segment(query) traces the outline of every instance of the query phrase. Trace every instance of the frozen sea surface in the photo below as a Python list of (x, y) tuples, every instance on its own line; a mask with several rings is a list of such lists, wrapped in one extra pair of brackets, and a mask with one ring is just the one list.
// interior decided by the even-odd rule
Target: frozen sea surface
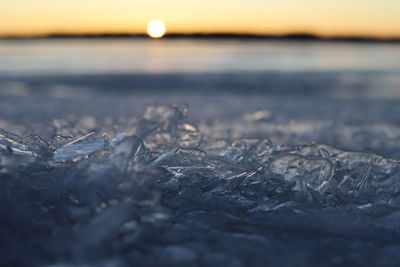
[[(207, 71), (183, 71), (153, 73), (149, 71), (114, 72), (107, 70), (70, 73), (64, 70), (29, 73), (21, 63), (15, 63), (15, 57), (8, 53), (14, 67), (2, 67), (0, 81), (0, 265), (19, 266), (329, 266), (398, 266), (400, 242), (400, 109), (398, 76), (393, 45), (386, 50), (378, 45), (359, 55), (377, 55), (378, 64), (368, 66), (354, 59), (350, 69), (343, 67), (353, 53), (343, 54), (350, 44), (310, 49), (309, 54), (315, 55), (322, 48), (322, 59), (333, 53), (342, 66), (305, 68), (304, 64), (311, 64), (290, 43), (283, 47), (289, 59), (304, 61), (303, 67), (294, 61), (291, 70), (266, 65), (271, 57), (260, 43), (245, 46), (241, 44), (205, 48), (218, 55), (230, 54), (235, 63), (257, 52), (266, 59), (253, 70), (246, 65), (254, 61)], [(60, 45), (47, 47), (47, 61), (54, 61), (51, 50), (74, 49), (81, 51), (85, 46), (73, 44), (68, 49)], [(211, 64), (195, 44), (199, 58), (190, 61)], [(78, 60), (65, 57), (59, 65), (64, 68)], [(133, 48), (119, 44), (113, 53), (120, 53)], [(185, 60), (173, 46), (167, 48), (178, 53), (171, 60)], [(104, 57), (104, 51), (95, 56), (90, 48), (83, 56)], [(43, 58), (32, 52), (36, 58), (28, 64), (39, 64)], [(84, 57), (83, 61), (91, 71), (90, 60)], [(390, 54), (387, 62), (380, 56)], [(149, 47), (137, 47), (141, 53)], [(326, 64), (331, 66), (333, 61), (326, 59)], [(27, 45), (24, 49), (39, 49)], [(275, 60), (285, 59), (283, 54)]]

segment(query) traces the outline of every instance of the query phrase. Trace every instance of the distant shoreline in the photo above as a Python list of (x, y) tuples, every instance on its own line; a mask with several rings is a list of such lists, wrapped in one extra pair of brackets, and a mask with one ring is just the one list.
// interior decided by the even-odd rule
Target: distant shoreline
[[(187, 34), (171, 33), (164, 36), (163, 39), (190, 39), (227, 40), (231, 39), (236, 40), (260, 40), (283, 41), (316, 41), (323, 42), (327, 41), (330, 42), (334, 41), (339, 42), (377, 43), (400, 43), (400, 37), (390, 38), (384, 38), (360, 36), (349, 36), (329, 37), (325, 37), (312, 34), (302, 33), (279, 35), (267, 35), (245, 34), (219, 33), (204, 34), (202, 33)], [(145, 34), (116, 33), (86, 34), (71, 34), (55, 33), (57, 34), (52, 34), (32, 36), (0, 36), (0, 40), (31, 40), (54, 39), (110, 39), (114, 38), (135, 39), (148, 39), (149, 37)]]

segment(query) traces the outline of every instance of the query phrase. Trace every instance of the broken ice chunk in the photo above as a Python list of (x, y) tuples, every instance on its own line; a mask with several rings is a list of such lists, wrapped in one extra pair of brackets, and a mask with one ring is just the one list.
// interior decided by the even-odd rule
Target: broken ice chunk
[(313, 189), (318, 192), (323, 193), (332, 186), (332, 180), (334, 169), (334, 165), (330, 160), (323, 158), (316, 158), (314, 159), (308, 159), (304, 167), (306, 168), (307, 172), (307, 176), (306, 180), (307, 186)]
[(56, 162), (61, 162), (76, 161), (82, 159), (91, 155), (99, 151), (105, 150), (107, 147), (109, 142), (105, 139), (101, 139), (97, 140), (89, 141), (84, 142), (69, 144), (63, 146), (58, 149), (54, 152), (53, 160)]
[(135, 135), (126, 137), (124, 133), (116, 134), (111, 140), (111, 145), (115, 146), (112, 155), (115, 163), (122, 169), (124, 174), (125, 174), (135, 169), (139, 169), (144, 166), (144, 161), (146, 154), (146, 150), (144, 146), (143, 141), (140, 137)]
[(171, 149), (160, 155), (155, 159), (151, 163), (152, 166), (161, 166), (161, 164), (165, 164), (172, 167), (181, 166), (186, 166), (195, 167), (192, 165), (202, 163), (205, 156), (206, 156), (206, 152), (200, 149), (190, 148), (177, 147), (172, 149)]
[(114, 135), (110, 141), (111, 145), (115, 146), (122, 142), (126, 136), (127, 135), (123, 132), (119, 133), (116, 133), (118, 134)]
[(298, 154), (290, 153), (286, 154), (284, 154), (276, 158), (271, 162), (269, 167), (272, 173), (283, 175), (285, 179), (290, 181), (296, 179), (294, 178), (300, 175), (303, 174), (304, 169), (300, 166), (303, 166), (305, 162), (306, 161), (304, 157)]
[(32, 150), (33, 141), (27, 138), (24, 138), (14, 134), (5, 131), (0, 129), (0, 152), (3, 151), (12, 153), (23, 156), (37, 157), (39, 154)]
[(296, 181), (296, 190), (303, 191), (307, 190), (307, 187), (312, 189), (318, 192), (323, 193), (330, 187), (334, 170), (334, 166), (330, 160), (323, 158), (306, 158), (299, 154), (289, 153), (276, 158), (270, 165), (270, 171), (273, 173), (282, 175), (287, 181)]

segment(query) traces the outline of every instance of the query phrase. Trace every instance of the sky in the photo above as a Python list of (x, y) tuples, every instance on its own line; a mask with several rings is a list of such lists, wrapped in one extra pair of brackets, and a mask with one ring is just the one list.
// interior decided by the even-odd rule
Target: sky
[(148, 22), (154, 19), (160, 19), (166, 23), (168, 32), (181, 33), (219, 33), (223, 32), (234, 33), (269, 34), (301, 33), (306, 32), (326, 36), (350, 35), (388, 37), (400, 37), (400, 0), (27, 0), (1, 0), (0, 9), (0, 35), (31, 35), (55, 33), (144, 33)]

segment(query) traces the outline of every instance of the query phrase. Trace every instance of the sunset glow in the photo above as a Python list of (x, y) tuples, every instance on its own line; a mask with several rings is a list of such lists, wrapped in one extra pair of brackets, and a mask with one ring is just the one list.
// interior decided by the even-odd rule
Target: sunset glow
[(30, 35), (56, 33), (145, 33), (148, 22), (155, 18), (159, 18), (168, 25), (168, 33), (222, 33), (280, 34), (298, 32), (304, 32), (330, 36), (339, 35), (400, 36), (400, 0), (332, 0), (328, 1), (312, 0), (274, 0), (270, 1), (258, 0), (206, 0), (199, 2), (176, 0), (163, 1), (159, 0), (117, 0), (111, 4), (110, 0), (43, 0), (39, 2), (35, 0), (2, 0), (0, 11), (0, 35)]

